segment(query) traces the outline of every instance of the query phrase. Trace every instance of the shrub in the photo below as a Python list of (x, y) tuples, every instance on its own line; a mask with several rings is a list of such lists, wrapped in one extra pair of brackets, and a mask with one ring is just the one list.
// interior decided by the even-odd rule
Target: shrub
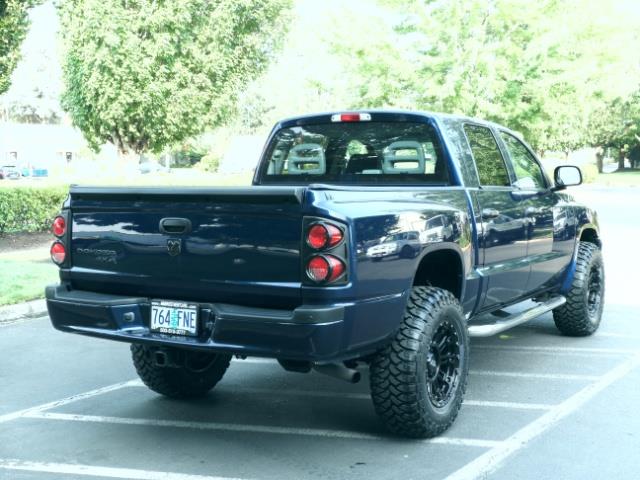
[(581, 166), (581, 170), (583, 178), (583, 183), (592, 183), (596, 181), (598, 177), (598, 170), (596, 165), (590, 164), (586, 164)]
[(207, 172), (214, 173), (219, 169), (220, 159), (214, 152), (210, 152), (203, 157), (197, 165), (198, 168)]
[(0, 236), (10, 233), (46, 231), (50, 226), (53, 219), (59, 211), (68, 193), (68, 187), (26, 187), (18, 186), (14, 187), (0, 188)]

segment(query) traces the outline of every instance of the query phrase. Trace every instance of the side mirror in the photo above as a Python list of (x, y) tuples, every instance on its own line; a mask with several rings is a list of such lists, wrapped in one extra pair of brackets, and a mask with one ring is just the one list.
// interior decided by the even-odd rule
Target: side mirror
[(582, 176), (581, 171), (578, 166), (568, 165), (563, 165), (555, 168), (554, 173), (555, 190), (561, 190), (569, 186), (576, 186), (582, 184)]

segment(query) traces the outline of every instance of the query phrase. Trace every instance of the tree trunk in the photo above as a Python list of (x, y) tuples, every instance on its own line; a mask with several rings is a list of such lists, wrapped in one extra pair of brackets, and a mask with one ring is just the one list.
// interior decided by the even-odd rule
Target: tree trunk
[(618, 169), (623, 171), (624, 167), (625, 154), (623, 149), (620, 149), (618, 155)]
[(603, 165), (604, 153), (604, 149), (600, 148), (599, 147), (596, 151), (596, 161), (598, 173), (603, 173)]
[(140, 155), (134, 152), (130, 151), (126, 151), (118, 150), (118, 158), (117, 165), (115, 165), (116, 171), (120, 174), (126, 177), (129, 177), (139, 172), (139, 165)]

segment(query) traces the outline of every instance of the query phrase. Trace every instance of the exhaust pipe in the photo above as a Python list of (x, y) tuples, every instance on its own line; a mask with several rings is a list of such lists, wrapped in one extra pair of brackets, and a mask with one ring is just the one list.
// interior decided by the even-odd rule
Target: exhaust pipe
[(355, 369), (346, 367), (343, 363), (329, 363), (327, 364), (314, 364), (313, 369), (318, 372), (353, 384), (358, 383), (361, 378), (360, 372)]

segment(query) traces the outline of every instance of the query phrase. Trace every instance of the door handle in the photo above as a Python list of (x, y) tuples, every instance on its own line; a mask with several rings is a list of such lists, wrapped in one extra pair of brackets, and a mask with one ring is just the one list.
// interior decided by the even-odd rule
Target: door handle
[(159, 227), (161, 233), (168, 234), (186, 234), (191, 232), (192, 226), (190, 219), (180, 218), (164, 218), (160, 220)]
[(486, 208), (482, 210), (481, 214), (483, 219), (492, 219), (496, 218), (500, 215), (500, 211), (496, 209), (490, 208)]

